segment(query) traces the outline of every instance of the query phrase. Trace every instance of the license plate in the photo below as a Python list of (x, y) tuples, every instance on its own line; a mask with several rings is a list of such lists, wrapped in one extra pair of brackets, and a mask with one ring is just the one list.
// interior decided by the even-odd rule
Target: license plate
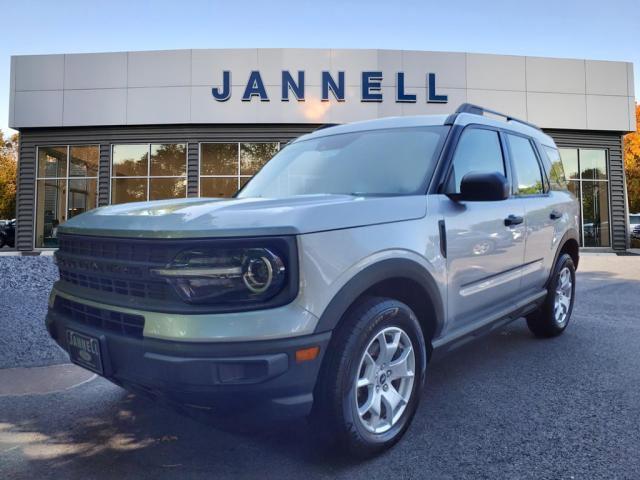
[(103, 375), (103, 369), (99, 339), (67, 329), (67, 339), (68, 351), (71, 361), (85, 368)]

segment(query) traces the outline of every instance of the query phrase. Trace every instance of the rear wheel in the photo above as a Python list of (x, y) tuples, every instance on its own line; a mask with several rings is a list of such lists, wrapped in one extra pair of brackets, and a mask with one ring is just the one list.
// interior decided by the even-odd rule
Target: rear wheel
[(327, 425), (333, 441), (337, 440), (352, 453), (361, 456), (370, 456), (390, 447), (398, 441), (409, 426), (417, 407), (426, 369), (426, 349), (421, 329), (414, 313), (408, 306), (396, 300), (385, 298), (369, 298), (354, 308), (336, 332), (319, 380), (313, 414), (319, 425)]
[(530, 330), (538, 337), (551, 337), (559, 335), (566, 329), (572, 313), (575, 296), (575, 268), (572, 258), (567, 254), (562, 254), (557, 261), (553, 275), (549, 284), (548, 293), (544, 303), (538, 310), (527, 316), (527, 323)]

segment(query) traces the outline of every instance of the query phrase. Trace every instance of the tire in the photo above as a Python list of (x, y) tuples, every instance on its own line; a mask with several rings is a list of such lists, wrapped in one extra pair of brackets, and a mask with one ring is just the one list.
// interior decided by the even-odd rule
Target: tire
[(0, 235), (0, 249), (4, 247), (5, 243), (5, 240), (4, 235)]
[[(369, 457), (393, 446), (402, 436), (409, 426), (417, 408), (426, 373), (427, 355), (423, 333), (414, 312), (404, 303), (389, 298), (373, 297), (366, 299), (352, 308), (335, 332), (321, 371), (315, 394), (315, 399), (312, 417), (316, 424), (325, 428), (331, 443), (339, 445), (358, 457)], [(355, 387), (358, 380), (371, 383), (366, 386)], [(389, 350), (380, 350), (383, 341), (390, 346)], [(365, 412), (361, 418), (359, 408)], [(391, 353), (397, 341), (395, 353)], [(403, 358), (406, 369), (402, 370)], [(388, 408), (395, 403), (396, 409)], [(378, 369), (381, 364), (385, 365), (383, 369)], [(365, 350), (370, 354), (366, 359)]]
[[(528, 327), (532, 333), (538, 337), (545, 338), (555, 337), (563, 333), (569, 322), (573, 309), (575, 297), (575, 267), (572, 258), (567, 254), (562, 254), (558, 259), (555, 266), (554, 271), (549, 283), (548, 293), (542, 306), (537, 310), (526, 317)], [(558, 311), (556, 311), (556, 297), (563, 297), (558, 300)], [(570, 285), (565, 284), (568, 279)]]

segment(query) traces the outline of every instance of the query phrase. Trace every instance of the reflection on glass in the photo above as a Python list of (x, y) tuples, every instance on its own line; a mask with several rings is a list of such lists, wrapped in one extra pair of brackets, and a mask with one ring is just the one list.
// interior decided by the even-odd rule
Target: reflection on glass
[(240, 175), (253, 175), (257, 173), (263, 165), (267, 163), (278, 151), (278, 143), (242, 143), (240, 149)]
[(566, 178), (567, 179), (579, 179), (578, 158), (578, 150), (576, 149), (564, 148), (559, 149)]
[(99, 146), (70, 146), (70, 154), (69, 177), (94, 177), (98, 175), (99, 153)]
[(460, 193), (460, 186), (462, 178), (468, 173), (473, 172), (491, 173), (498, 172), (505, 175), (505, 171), (501, 145), (497, 132), (483, 129), (475, 129), (465, 130), (462, 135), (456, 148), (453, 161), (453, 166), (447, 191), (456, 193)]
[(585, 149), (580, 149), (580, 164), (582, 179), (607, 179), (606, 154), (605, 150)]
[(540, 167), (535, 153), (529, 140), (523, 137), (507, 134), (509, 145), (513, 159), (516, 175), (518, 182), (518, 195), (524, 195), (539, 194), (544, 192)]
[(153, 144), (151, 147), (151, 155), (150, 176), (179, 176), (186, 175), (186, 163), (187, 159), (186, 152), (186, 144)]
[(237, 177), (209, 177), (209, 178), (200, 178), (200, 197), (223, 197), (228, 198), (233, 196), (238, 189), (238, 181)]
[(48, 178), (63, 177), (67, 176), (67, 146), (49, 147), (38, 147), (38, 177), (44, 177)]
[(147, 178), (113, 178), (111, 186), (111, 203), (116, 204), (141, 201), (145, 201), (147, 196)]
[(248, 176), (246, 177), (240, 177), (240, 188), (243, 188), (246, 184), (252, 177)]
[(201, 145), (201, 152), (200, 175), (238, 175), (238, 143), (205, 143)]
[(549, 174), (549, 178), (552, 190), (566, 190), (567, 188), (565, 174), (559, 152), (556, 148), (552, 148), (547, 146), (543, 146), (551, 166)]
[(97, 192), (97, 179), (69, 179), (69, 189), (68, 212), (67, 217), (71, 218), (77, 215), (88, 211), (92, 209), (96, 208)]
[(149, 194), (149, 200), (157, 200), (177, 198), (182, 198), (186, 197), (186, 178), (172, 178), (154, 178), (150, 179)]
[(145, 176), (149, 173), (147, 172), (148, 162), (148, 145), (113, 145), (112, 158), (112, 176)]
[(58, 247), (57, 234), (58, 226), (65, 221), (66, 199), (66, 180), (37, 180), (37, 203), (36, 226), (36, 247), (41, 248)]
[(583, 242), (583, 246), (590, 247), (606, 247), (610, 246), (609, 237), (608, 192), (608, 182), (601, 182), (586, 181), (582, 183), (582, 205), (583, 219), (582, 217), (584, 235)]

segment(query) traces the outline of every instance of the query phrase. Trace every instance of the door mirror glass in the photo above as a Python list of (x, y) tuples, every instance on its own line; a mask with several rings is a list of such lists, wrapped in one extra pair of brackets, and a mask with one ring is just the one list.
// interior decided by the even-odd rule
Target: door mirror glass
[(509, 198), (509, 184), (506, 177), (502, 174), (498, 172), (487, 173), (469, 172), (462, 178), (460, 186), (460, 194), (456, 195), (454, 199), (461, 201), (500, 201)]

